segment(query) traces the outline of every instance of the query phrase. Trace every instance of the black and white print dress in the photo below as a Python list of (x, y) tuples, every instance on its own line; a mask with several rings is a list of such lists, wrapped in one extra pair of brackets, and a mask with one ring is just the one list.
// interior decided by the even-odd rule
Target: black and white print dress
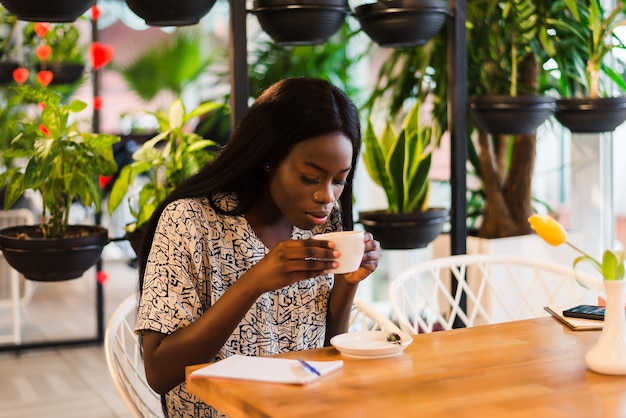
[[(142, 296), (139, 305), (136, 331), (149, 329), (166, 334), (170, 334), (196, 320), (220, 298), (236, 280), (270, 252), (253, 231), (244, 216), (227, 216), (216, 213), (206, 198), (194, 198), (175, 201), (168, 205), (160, 217), (147, 263)], [(261, 295), (249, 310), (216, 356), (216, 361), (235, 354), (252, 355), (265, 355), (323, 347), (328, 298), (333, 285), (332, 275), (322, 275)], [(166, 394), (166, 405), (170, 417), (209, 417), (224, 416), (188, 392), (184, 382)], [(339, 213), (336, 206), (328, 222), (310, 231), (293, 228), (291, 239), (306, 239), (315, 234), (341, 229)], [(227, 209), (237, 204), (234, 195), (224, 194), (215, 200), (219, 207)]]

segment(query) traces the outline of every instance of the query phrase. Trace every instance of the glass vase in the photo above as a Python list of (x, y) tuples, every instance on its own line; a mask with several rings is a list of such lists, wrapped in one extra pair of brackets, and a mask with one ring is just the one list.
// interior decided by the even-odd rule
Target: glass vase
[(624, 308), (624, 293), (626, 282), (623, 280), (603, 280), (606, 296), (606, 305), (604, 323), (599, 340), (587, 353), (585, 357), (585, 361), (587, 365), (591, 370), (601, 374), (618, 375), (626, 375), (626, 316)]

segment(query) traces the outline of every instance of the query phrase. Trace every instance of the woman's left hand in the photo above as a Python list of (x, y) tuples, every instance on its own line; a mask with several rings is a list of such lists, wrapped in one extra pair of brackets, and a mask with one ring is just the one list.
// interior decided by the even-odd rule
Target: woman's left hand
[(372, 234), (368, 232), (364, 232), (364, 251), (362, 261), (358, 270), (354, 272), (341, 275), (348, 283), (355, 284), (367, 278), (377, 267), (381, 256), (380, 245), (378, 241), (374, 240)]

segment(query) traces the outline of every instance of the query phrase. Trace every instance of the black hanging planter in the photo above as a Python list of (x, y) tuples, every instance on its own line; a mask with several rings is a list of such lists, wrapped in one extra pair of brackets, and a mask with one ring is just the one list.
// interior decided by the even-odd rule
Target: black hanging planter
[(485, 96), (473, 96), (468, 99), (468, 103), (473, 120), (480, 128), (491, 134), (532, 134), (554, 111), (556, 107), (556, 99), (548, 96), (532, 95), (513, 96), (499, 95), (487, 95)]
[(17, 61), (0, 61), (0, 84), (9, 84), (14, 83), (13, 74), (14, 70), (18, 68), (18, 64)]
[(277, 45), (312, 45), (323, 44), (340, 29), (350, 11), (347, 0), (255, 0), (252, 12), (257, 18), (261, 27), (272, 39)]
[[(100, 226), (90, 225), (74, 225), (69, 227), (71, 231), (82, 231), (82, 236), (68, 238), (54, 239), (35, 238), (40, 230), (38, 225), (30, 225), (28, 226), (15, 226), (0, 230), (0, 248), (6, 260), (13, 268), (21, 273), (28, 279), (36, 281), (49, 282), (69, 280), (80, 277), (97, 262), (104, 247), (109, 241), (107, 229)], [(30, 237), (24, 239), (23, 235)]]
[(154, 26), (187, 26), (196, 24), (209, 12), (216, 2), (216, 0), (126, 0), (127, 5), (135, 14), (144, 19), (147, 25)]
[(359, 218), (358, 222), (380, 242), (382, 249), (407, 249), (424, 248), (438, 236), (442, 233), (444, 223), (449, 219), (449, 210), (440, 208), (432, 208), (422, 212), (400, 213), (389, 213), (384, 210), (366, 211), (359, 212)]
[(557, 100), (556, 105), (555, 117), (559, 123), (573, 132), (578, 133), (592, 133), (609, 132), (614, 130), (626, 120), (626, 96), (621, 97), (601, 98), (579, 98), (561, 99)]
[(50, 62), (45, 64), (45, 68), (41, 63), (36, 64), (36, 70), (39, 71), (45, 69), (53, 73), (53, 77), (51, 85), (61, 85), (72, 84), (78, 81), (82, 78), (85, 65), (79, 63), (59, 62)]
[(0, 2), (11, 14), (15, 15), (17, 19), (21, 20), (37, 22), (52, 22), (56, 23), (67, 22), (72, 22), (87, 11), (91, 6), (95, 4), (95, 0), (0, 0)]
[(359, 20), (361, 28), (374, 42), (383, 47), (391, 47), (395, 48), (417, 46), (422, 45), (438, 33), (446, 19), (448, 12), (448, 0), (380, 0), (375, 3), (364, 4), (355, 8), (354, 15)]

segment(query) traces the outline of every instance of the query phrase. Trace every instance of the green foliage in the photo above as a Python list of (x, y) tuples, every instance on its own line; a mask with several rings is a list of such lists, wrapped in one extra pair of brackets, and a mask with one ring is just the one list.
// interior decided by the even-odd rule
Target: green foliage
[[(46, 62), (62, 62), (83, 64), (85, 62), (86, 50), (86, 45), (81, 40), (81, 34), (75, 23), (58, 23), (56, 24), (51, 24), (50, 29), (43, 39), (42, 44), (51, 46), (51, 53)], [(30, 22), (24, 28), (26, 36), (35, 36), (34, 33), (35, 22)]]
[(41, 193), (43, 204), (41, 227), (44, 237), (58, 238), (63, 236), (69, 221), (69, 212), (72, 202), (77, 200), (88, 206), (93, 204), (99, 212), (102, 196), (99, 181), (99, 175), (110, 175), (116, 172), (117, 166), (113, 153), (112, 145), (120, 140), (118, 136), (81, 132), (77, 129), (76, 122), (70, 124), (70, 115), (84, 110), (87, 105), (83, 101), (75, 100), (68, 104), (63, 104), (59, 95), (45, 88), (29, 86), (19, 86), (14, 89), (24, 100), (33, 103), (39, 103), (45, 106), (39, 118), (20, 122), (23, 130), (11, 142), (11, 147), (2, 151), (0, 155), (3, 161), (17, 158), (24, 159), (26, 165), (10, 167), (0, 175), (0, 184), (6, 185), (7, 189), (4, 205), (6, 211), (28, 188)]
[(605, 74), (621, 91), (626, 91), (626, 80), (609, 65), (605, 61), (614, 48), (626, 49), (624, 43), (613, 33), (617, 27), (626, 25), (626, 3), (622, 0), (617, 1), (617, 5), (608, 13), (603, 9), (601, 0), (563, 0), (556, 3), (561, 4), (561, 14), (553, 14), (547, 21), (552, 25), (561, 41), (553, 57), (558, 64), (558, 81), (555, 85), (561, 96), (583, 96), (598, 97), (606, 93), (601, 88), (600, 74)]
[(354, 79), (355, 66), (365, 54), (357, 55), (351, 55), (349, 46), (355, 33), (348, 24), (344, 23), (340, 30), (325, 43), (321, 45), (309, 46), (295, 46), (291, 47), (276, 45), (272, 40), (258, 42), (251, 53), (251, 61), (249, 67), (250, 93), (251, 97), (257, 97), (265, 88), (281, 79), (289, 77), (301, 77), (305, 76), (326, 79), (343, 90), (353, 99), (359, 98), (360, 92)]
[(423, 126), (420, 120), (420, 111), (422, 103), (417, 101), (406, 117), (401, 132), (397, 134), (392, 122), (387, 121), (382, 133), (378, 138), (375, 132), (370, 118), (363, 138), (365, 149), (363, 155), (364, 164), (372, 180), (383, 188), (388, 201), (388, 213), (402, 213), (425, 210), (427, 207), (430, 181), (429, 176), (433, 149), (438, 145), (442, 134), (441, 128), (437, 120), (429, 126)]
[(205, 139), (194, 133), (184, 131), (185, 124), (192, 119), (217, 109), (223, 105), (207, 101), (187, 114), (181, 99), (177, 99), (171, 106), (167, 114), (161, 111), (155, 113), (160, 125), (160, 133), (153, 138), (145, 142), (133, 155), (133, 162), (123, 167), (118, 177), (115, 181), (109, 199), (108, 208), (111, 213), (119, 206), (126, 195), (129, 188), (139, 174), (145, 174), (149, 175), (149, 181), (144, 184), (139, 194), (138, 200), (133, 205), (129, 197), (129, 207), (136, 221), (126, 227), (128, 231), (133, 232), (148, 220), (158, 205), (176, 186), (195, 173), (203, 166), (214, 158), (218, 144), (214, 141)]
[[(167, 42), (161, 43), (139, 55), (133, 62), (126, 66), (121, 67), (116, 65), (114, 67), (123, 77), (131, 89), (137, 93), (143, 100), (148, 101), (153, 99), (162, 91), (170, 91), (174, 97), (180, 97), (185, 87), (197, 81), (201, 75), (205, 74), (208, 67), (217, 62), (226, 53), (222, 49), (216, 48), (208, 49), (203, 46), (203, 36), (200, 32), (192, 30), (182, 30), (178, 29)], [(207, 51), (212, 52), (207, 55)]]

